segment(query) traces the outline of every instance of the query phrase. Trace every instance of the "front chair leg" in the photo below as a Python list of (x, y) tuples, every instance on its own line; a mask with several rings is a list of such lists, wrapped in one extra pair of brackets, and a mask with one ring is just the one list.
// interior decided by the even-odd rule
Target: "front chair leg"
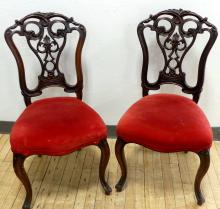
[(122, 175), (115, 187), (118, 192), (122, 191), (122, 189), (125, 183), (127, 176), (127, 168), (125, 156), (124, 151), (124, 147), (126, 144), (127, 143), (123, 141), (123, 140), (118, 138), (116, 142), (115, 149), (116, 158), (117, 158), (119, 164), (121, 169), (121, 173)]
[(26, 157), (20, 154), (14, 154), (13, 157), (13, 165), (15, 173), (20, 180), (23, 184), (25, 188), (26, 192), (26, 197), (22, 208), (25, 209), (30, 209), (30, 207), (32, 199), (32, 190), (30, 182), (28, 177), (24, 168), (24, 162), (26, 158)]
[(109, 161), (110, 155), (110, 151), (109, 146), (106, 139), (104, 140), (102, 140), (97, 146), (100, 148), (101, 152), (101, 157), (99, 167), (99, 175), (100, 181), (104, 190), (106, 195), (109, 195), (112, 191), (111, 187), (108, 184), (105, 179), (105, 172), (107, 165)]
[(198, 153), (200, 160), (200, 165), (197, 172), (195, 180), (194, 185), (195, 194), (197, 199), (197, 203), (198, 205), (202, 205), (205, 201), (204, 197), (201, 191), (200, 186), (202, 180), (204, 176), (207, 172), (210, 164), (210, 157), (209, 150), (205, 150)]

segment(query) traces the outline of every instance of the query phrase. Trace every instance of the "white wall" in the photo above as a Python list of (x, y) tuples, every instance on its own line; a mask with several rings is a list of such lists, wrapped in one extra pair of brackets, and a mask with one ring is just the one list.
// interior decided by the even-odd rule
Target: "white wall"
[[(3, 35), (6, 28), (14, 23), (14, 19), (19, 19), (32, 12), (39, 11), (45, 12), (52, 11), (59, 12), (69, 16), (73, 16), (75, 20), (84, 24), (87, 29), (87, 37), (83, 53), (83, 66), (85, 78), (84, 100), (99, 112), (108, 125), (116, 124), (119, 118), (126, 109), (141, 96), (140, 77), (142, 57), (141, 56), (141, 50), (136, 33), (136, 26), (141, 20), (146, 19), (149, 15), (168, 8), (181, 8), (191, 10), (196, 12), (203, 16), (209, 17), (209, 21), (214, 23), (220, 30), (219, 0), (214, 0), (210, 1), (204, 0), (184, 0), (186, 1), (172, 0), (167, 1), (161, 0), (88, 0), (46, 0), (42, 1), (28, 0), (8, 0), (0, 2), (0, 72), (0, 120), (11, 121), (15, 120), (25, 107), (23, 101), (18, 84), (17, 67), (15, 63), (14, 58), (5, 43)], [(218, 39), (208, 59), (206, 71), (206, 78), (203, 92), (199, 103), (207, 115), (210, 121), (212, 126), (220, 126), (220, 43), (220, 39)], [(195, 65), (194, 61), (191, 57), (186, 65)], [(59, 91), (55, 88), (51, 94), (57, 95)], [(27, 63), (32, 63), (28, 59)], [(194, 51), (196, 53), (197, 47)]]

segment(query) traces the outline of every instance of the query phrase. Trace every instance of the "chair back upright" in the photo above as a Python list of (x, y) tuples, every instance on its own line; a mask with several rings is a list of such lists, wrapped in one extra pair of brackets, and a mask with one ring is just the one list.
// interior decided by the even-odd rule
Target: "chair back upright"
[[(204, 81), (205, 67), (207, 57), (218, 35), (216, 27), (205, 19), (193, 12), (180, 9), (178, 10), (172, 9), (160, 12), (156, 15), (152, 15), (147, 19), (138, 24), (137, 31), (143, 54), (143, 60), (141, 81), (142, 81), (143, 96), (147, 96), (150, 90), (158, 90), (162, 84), (174, 84), (180, 86), (184, 93), (192, 94), (193, 98), (193, 101), (198, 102)], [(209, 32), (209, 37), (199, 59), (197, 81), (195, 86), (190, 86), (186, 81), (185, 74), (182, 68), (183, 59), (194, 44), (198, 34), (205, 34), (205, 32)], [(164, 65), (162, 69), (159, 73), (158, 79), (154, 82), (149, 82), (148, 77), (149, 53), (147, 44), (145, 39), (144, 30), (147, 28), (155, 33), (157, 43), (163, 55), (164, 61)]]
[[(57, 13), (45, 13), (37, 12), (26, 16), (20, 20), (16, 20), (14, 24), (5, 31), (5, 39), (16, 60), (18, 68), (20, 88), (26, 105), (31, 104), (31, 98), (42, 94), (42, 89), (52, 86), (56, 86), (64, 88), (64, 91), (70, 93), (76, 93), (77, 98), (82, 99), (83, 77), (81, 63), (81, 54), (86, 35), (86, 30), (84, 26), (74, 21), (73, 19)], [(26, 84), (25, 69), (22, 57), (12, 37), (16, 34), (25, 37), (28, 45), (39, 61), (41, 66), (41, 72), (38, 77), (38, 83), (37, 87), (33, 89), (29, 89)], [(78, 31), (79, 37), (75, 53), (75, 64), (77, 81), (75, 85), (70, 85), (66, 80), (64, 74), (60, 69), (59, 64), (60, 57), (66, 44), (67, 38), (67, 34), (71, 33), (74, 31)], [(37, 30), (31, 29), (31, 26), (37, 28)]]

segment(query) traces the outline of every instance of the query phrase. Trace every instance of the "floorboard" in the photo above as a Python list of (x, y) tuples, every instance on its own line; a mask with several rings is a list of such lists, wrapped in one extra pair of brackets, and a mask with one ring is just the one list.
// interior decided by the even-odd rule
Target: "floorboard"
[[(90, 146), (83, 149), (62, 157), (36, 156), (32, 156), (27, 159), (25, 163), (25, 168), (32, 184), (33, 194), (32, 208), (37, 209), (135, 209), (220, 209), (220, 141), (215, 141), (211, 149), (211, 161), (210, 168), (202, 183), (202, 190), (207, 201), (201, 206), (197, 206), (193, 188), (193, 184), (195, 176), (199, 163), (197, 155), (190, 153), (158, 153), (134, 144), (128, 144), (125, 149), (128, 168), (128, 178), (124, 189), (120, 194), (115, 191), (114, 187), (121, 173), (114, 154), (114, 146), (115, 140), (110, 139), (108, 140), (111, 151), (111, 158), (106, 173), (106, 177), (113, 190), (110, 196), (105, 195), (100, 184), (98, 176), (98, 170), (100, 155), (100, 150), (94, 146)], [(12, 153), (10, 150), (9, 135), (5, 134), (0, 134), (0, 209), (21, 209), (25, 194), (24, 188), (16, 177), (13, 170), (12, 163)]]

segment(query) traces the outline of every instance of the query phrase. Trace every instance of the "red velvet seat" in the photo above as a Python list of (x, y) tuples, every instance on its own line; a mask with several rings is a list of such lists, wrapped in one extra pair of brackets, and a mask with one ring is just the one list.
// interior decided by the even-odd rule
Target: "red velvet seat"
[(107, 137), (107, 130), (103, 121), (97, 113), (85, 103), (78, 99), (70, 97), (58, 97), (54, 98), (51, 98), (39, 100), (28, 106), (20, 116), (13, 127), (11, 134), (11, 148), (14, 153), (19, 153), (27, 156), (35, 154), (56, 155), (63, 155), (88, 145), (97, 145), (99, 142)]
[(198, 152), (210, 148), (212, 143), (212, 132), (208, 121), (203, 112), (195, 102), (185, 97), (172, 94), (153, 94), (155, 95), (145, 96), (130, 107), (120, 120), (117, 127), (117, 136), (127, 142), (131, 142), (136, 143), (160, 152), (166, 152), (189, 151)]

